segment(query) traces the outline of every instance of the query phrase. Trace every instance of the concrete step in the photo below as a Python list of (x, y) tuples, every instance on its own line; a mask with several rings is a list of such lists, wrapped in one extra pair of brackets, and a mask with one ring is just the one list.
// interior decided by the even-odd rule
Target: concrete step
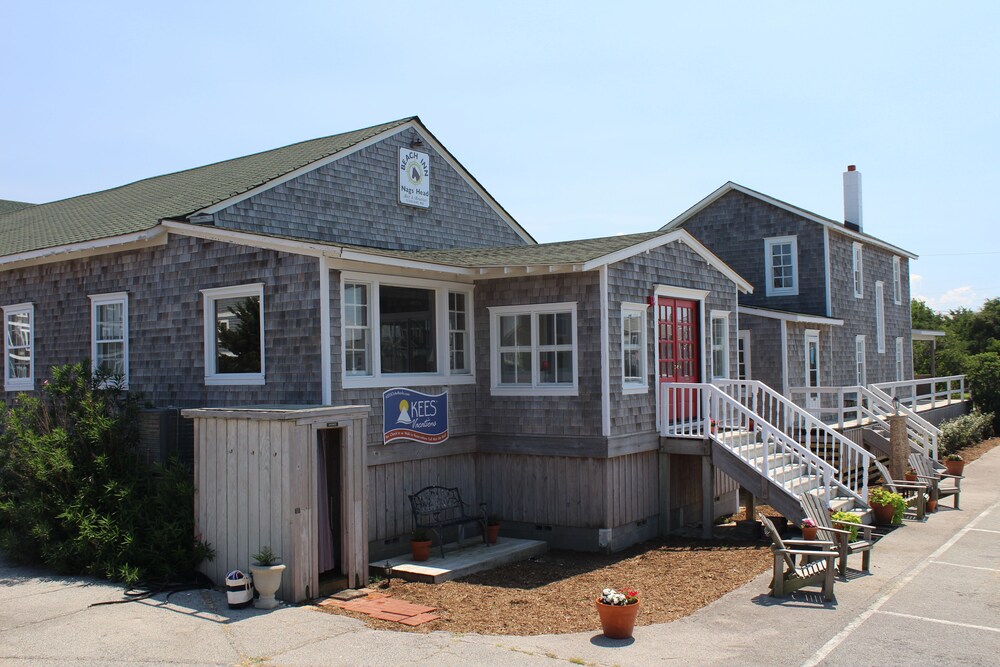
[(407, 580), (434, 584), (462, 577), (511, 563), (521, 561), (546, 552), (549, 546), (545, 541), (509, 538), (500, 536), (496, 544), (484, 545), (478, 538), (467, 540), (459, 545), (445, 545), (445, 558), (440, 558), (440, 552), (435, 545), (432, 549), (432, 556), (426, 561), (417, 562), (408, 554), (384, 561), (369, 563), (370, 571), (384, 573), (391, 569), (392, 576)]

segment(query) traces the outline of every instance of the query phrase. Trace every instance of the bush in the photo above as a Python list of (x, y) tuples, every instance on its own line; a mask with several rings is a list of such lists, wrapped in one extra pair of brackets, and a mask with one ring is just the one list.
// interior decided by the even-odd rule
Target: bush
[(1000, 424), (997, 419), (1000, 415), (1000, 355), (995, 352), (987, 352), (970, 357), (966, 363), (966, 372), (973, 403), (977, 409), (985, 413), (992, 413), (994, 417), (993, 422), (994, 429), (1000, 429)]
[(88, 360), (78, 364), (54, 368), (52, 380), (44, 384), (40, 397), (22, 395), (0, 415), (0, 550), (21, 561), (45, 563), (63, 573), (96, 575), (132, 584), (187, 580), (204, 558), (211, 558), (211, 549), (194, 538), (193, 485), (189, 472), (176, 460), (165, 466), (148, 465), (137, 450), (139, 397), (123, 392), (115, 383), (90, 373)]
[(942, 422), (940, 426), (941, 434), (938, 441), (940, 457), (958, 450), (978, 443), (992, 435), (994, 418), (993, 413), (983, 413), (974, 409), (970, 414), (965, 415)]
[(831, 518), (834, 523), (834, 527), (852, 531), (851, 532), (848, 540), (852, 542), (857, 540), (858, 530), (858, 526), (852, 525), (849, 529), (842, 525), (837, 525), (837, 523), (846, 524), (855, 524), (859, 525), (863, 522), (860, 517), (849, 512), (842, 511), (838, 511), (831, 514)]

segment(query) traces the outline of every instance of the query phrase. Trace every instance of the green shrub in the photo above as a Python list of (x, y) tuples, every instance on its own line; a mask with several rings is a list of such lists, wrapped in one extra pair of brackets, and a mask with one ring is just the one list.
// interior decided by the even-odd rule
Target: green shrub
[(212, 557), (211, 548), (194, 538), (193, 483), (189, 472), (175, 460), (164, 466), (148, 465), (137, 450), (139, 397), (124, 392), (115, 383), (90, 373), (88, 360), (78, 364), (54, 368), (38, 397), (21, 394), (0, 416), (0, 549), (16, 560), (45, 563), (64, 573), (89, 574), (132, 584), (185, 580), (203, 559)]
[(835, 523), (834, 527), (852, 531), (850, 532), (849, 540), (853, 542), (857, 539), (858, 532), (858, 528), (852, 525), (849, 529), (843, 526), (836, 524), (840, 523), (859, 524), (863, 523), (860, 517), (851, 513), (842, 511), (838, 511), (831, 514), (831, 520)]
[(994, 418), (992, 423), (994, 428), (1000, 430), (1000, 423), (997, 418), (1000, 417), (1000, 355), (995, 352), (985, 352), (968, 358), (966, 362), (966, 372), (974, 406), (983, 413), (992, 413)]
[(994, 415), (974, 410), (970, 413), (941, 423), (940, 427), (941, 433), (938, 440), (939, 450), (939, 455), (943, 456), (954, 452), (958, 450), (978, 443), (992, 435), (993, 429)]

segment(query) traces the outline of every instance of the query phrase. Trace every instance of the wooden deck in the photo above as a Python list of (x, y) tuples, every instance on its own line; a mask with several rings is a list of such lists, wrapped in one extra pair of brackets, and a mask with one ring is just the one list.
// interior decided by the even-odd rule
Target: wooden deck
[(500, 536), (496, 544), (487, 546), (478, 540), (468, 540), (459, 546), (446, 545), (444, 558), (433, 555), (440, 553), (436, 548), (432, 549), (432, 557), (426, 561), (414, 562), (409, 554), (384, 561), (370, 563), (370, 572), (384, 574), (387, 566), (391, 569), (392, 576), (407, 580), (428, 583), (440, 583), (529, 558), (544, 553), (548, 550), (548, 545), (545, 541), (509, 538)]

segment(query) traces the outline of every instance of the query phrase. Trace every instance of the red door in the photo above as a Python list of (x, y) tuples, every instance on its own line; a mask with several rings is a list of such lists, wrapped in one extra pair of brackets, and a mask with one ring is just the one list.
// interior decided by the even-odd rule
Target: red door
[[(695, 301), (662, 297), (657, 299), (658, 376), (660, 383), (699, 383), (700, 360), (699, 351), (699, 333), (697, 303)], [(674, 417), (687, 418), (692, 417), (692, 406), (697, 406), (694, 392), (675, 392), (672, 410)]]

